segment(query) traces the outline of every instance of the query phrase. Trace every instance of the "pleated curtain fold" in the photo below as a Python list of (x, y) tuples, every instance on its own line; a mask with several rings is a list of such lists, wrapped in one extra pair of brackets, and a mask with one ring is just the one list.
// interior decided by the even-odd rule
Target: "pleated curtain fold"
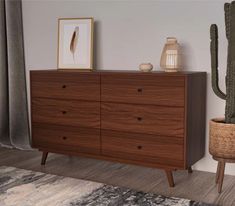
[(23, 149), (30, 149), (30, 136), (29, 125), (26, 83), (25, 69), (24, 50), (23, 33), (22, 10), (22, 4), (21, 0), (0, 0), (0, 145), (5, 146)]

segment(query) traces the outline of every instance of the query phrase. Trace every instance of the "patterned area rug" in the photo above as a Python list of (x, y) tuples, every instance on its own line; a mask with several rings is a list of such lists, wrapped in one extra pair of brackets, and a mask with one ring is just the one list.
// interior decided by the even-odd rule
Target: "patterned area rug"
[(94, 182), (52, 175), (9, 167), (2, 166), (4, 167), (0, 167), (0, 206), (209, 206), (205, 204), (189, 200), (172, 197), (166, 197), (154, 194), (139, 192), (130, 189), (112, 186)]

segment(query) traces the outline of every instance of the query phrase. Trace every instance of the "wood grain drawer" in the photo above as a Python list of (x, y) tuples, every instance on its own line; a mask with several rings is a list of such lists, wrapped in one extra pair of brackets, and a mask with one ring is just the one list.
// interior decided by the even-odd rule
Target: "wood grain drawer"
[(185, 92), (185, 76), (172, 76), (141, 74), (103, 74), (101, 77), (101, 101), (118, 102), (140, 104), (152, 104), (170, 106), (184, 106), (185, 102), (184, 96)]
[(32, 126), (33, 136), (33, 147), (46, 148), (50, 148), (64, 150), (81, 152), (95, 154), (99, 154), (100, 152), (100, 131), (99, 129), (71, 127), (58, 125), (42, 124), (38, 123), (34, 123)]
[(64, 71), (64, 72), (55, 71), (47, 72), (39, 71), (41, 72), (31, 72), (31, 94), (33, 98), (36, 97), (57, 98), (66, 99), (85, 100), (89, 100), (100, 101), (100, 76), (96, 73), (89, 72), (84, 73), (80, 72), (79, 74), (75, 72)]
[(83, 101), (65, 100), (61, 100), (38, 98), (33, 98), (32, 101), (32, 122), (44, 123), (48, 123), (62, 125), (85, 127), (100, 128), (100, 103), (98, 102)]
[(110, 130), (142, 133), (151, 134), (171, 136), (180, 137), (184, 137), (184, 108), (180, 107), (170, 107), (147, 105), (136, 105), (116, 103), (101, 103), (101, 121), (102, 129), (106, 129)]
[(103, 155), (117, 158), (148, 162), (152, 162), (164, 165), (168, 165), (172, 166), (183, 167), (184, 153), (183, 139), (171, 137), (146, 135), (134, 133), (114, 132), (115, 131), (101, 130), (102, 141), (101, 150)]

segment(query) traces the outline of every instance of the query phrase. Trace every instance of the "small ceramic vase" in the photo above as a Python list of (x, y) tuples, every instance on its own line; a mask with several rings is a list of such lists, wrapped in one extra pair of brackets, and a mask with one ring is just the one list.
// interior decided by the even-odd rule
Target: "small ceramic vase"
[(167, 41), (163, 49), (161, 57), (160, 66), (163, 69), (167, 72), (176, 72), (180, 70), (181, 68), (181, 53), (180, 46), (177, 42), (177, 39), (173, 37), (169, 37), (168, 36)]
[(148, 72), (152, 71), (153, 67), (154, 66), (150, 63), (143, 63), (139, 65), (139, 69), (143, 72)]

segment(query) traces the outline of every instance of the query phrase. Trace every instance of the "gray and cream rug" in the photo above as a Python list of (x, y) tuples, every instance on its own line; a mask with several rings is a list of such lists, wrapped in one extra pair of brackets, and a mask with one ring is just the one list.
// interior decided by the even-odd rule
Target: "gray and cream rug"
[(0, 206), (87, 206), (85, 205), (92, 206), (209, 206), (207, 205), (189, 200), (172, 197), (166, 197), (154, 194), (140, 192), (125, 188), (112, 186), (94, 182), (47, 174), (9, 167), (4, 166), (0, 168)]

